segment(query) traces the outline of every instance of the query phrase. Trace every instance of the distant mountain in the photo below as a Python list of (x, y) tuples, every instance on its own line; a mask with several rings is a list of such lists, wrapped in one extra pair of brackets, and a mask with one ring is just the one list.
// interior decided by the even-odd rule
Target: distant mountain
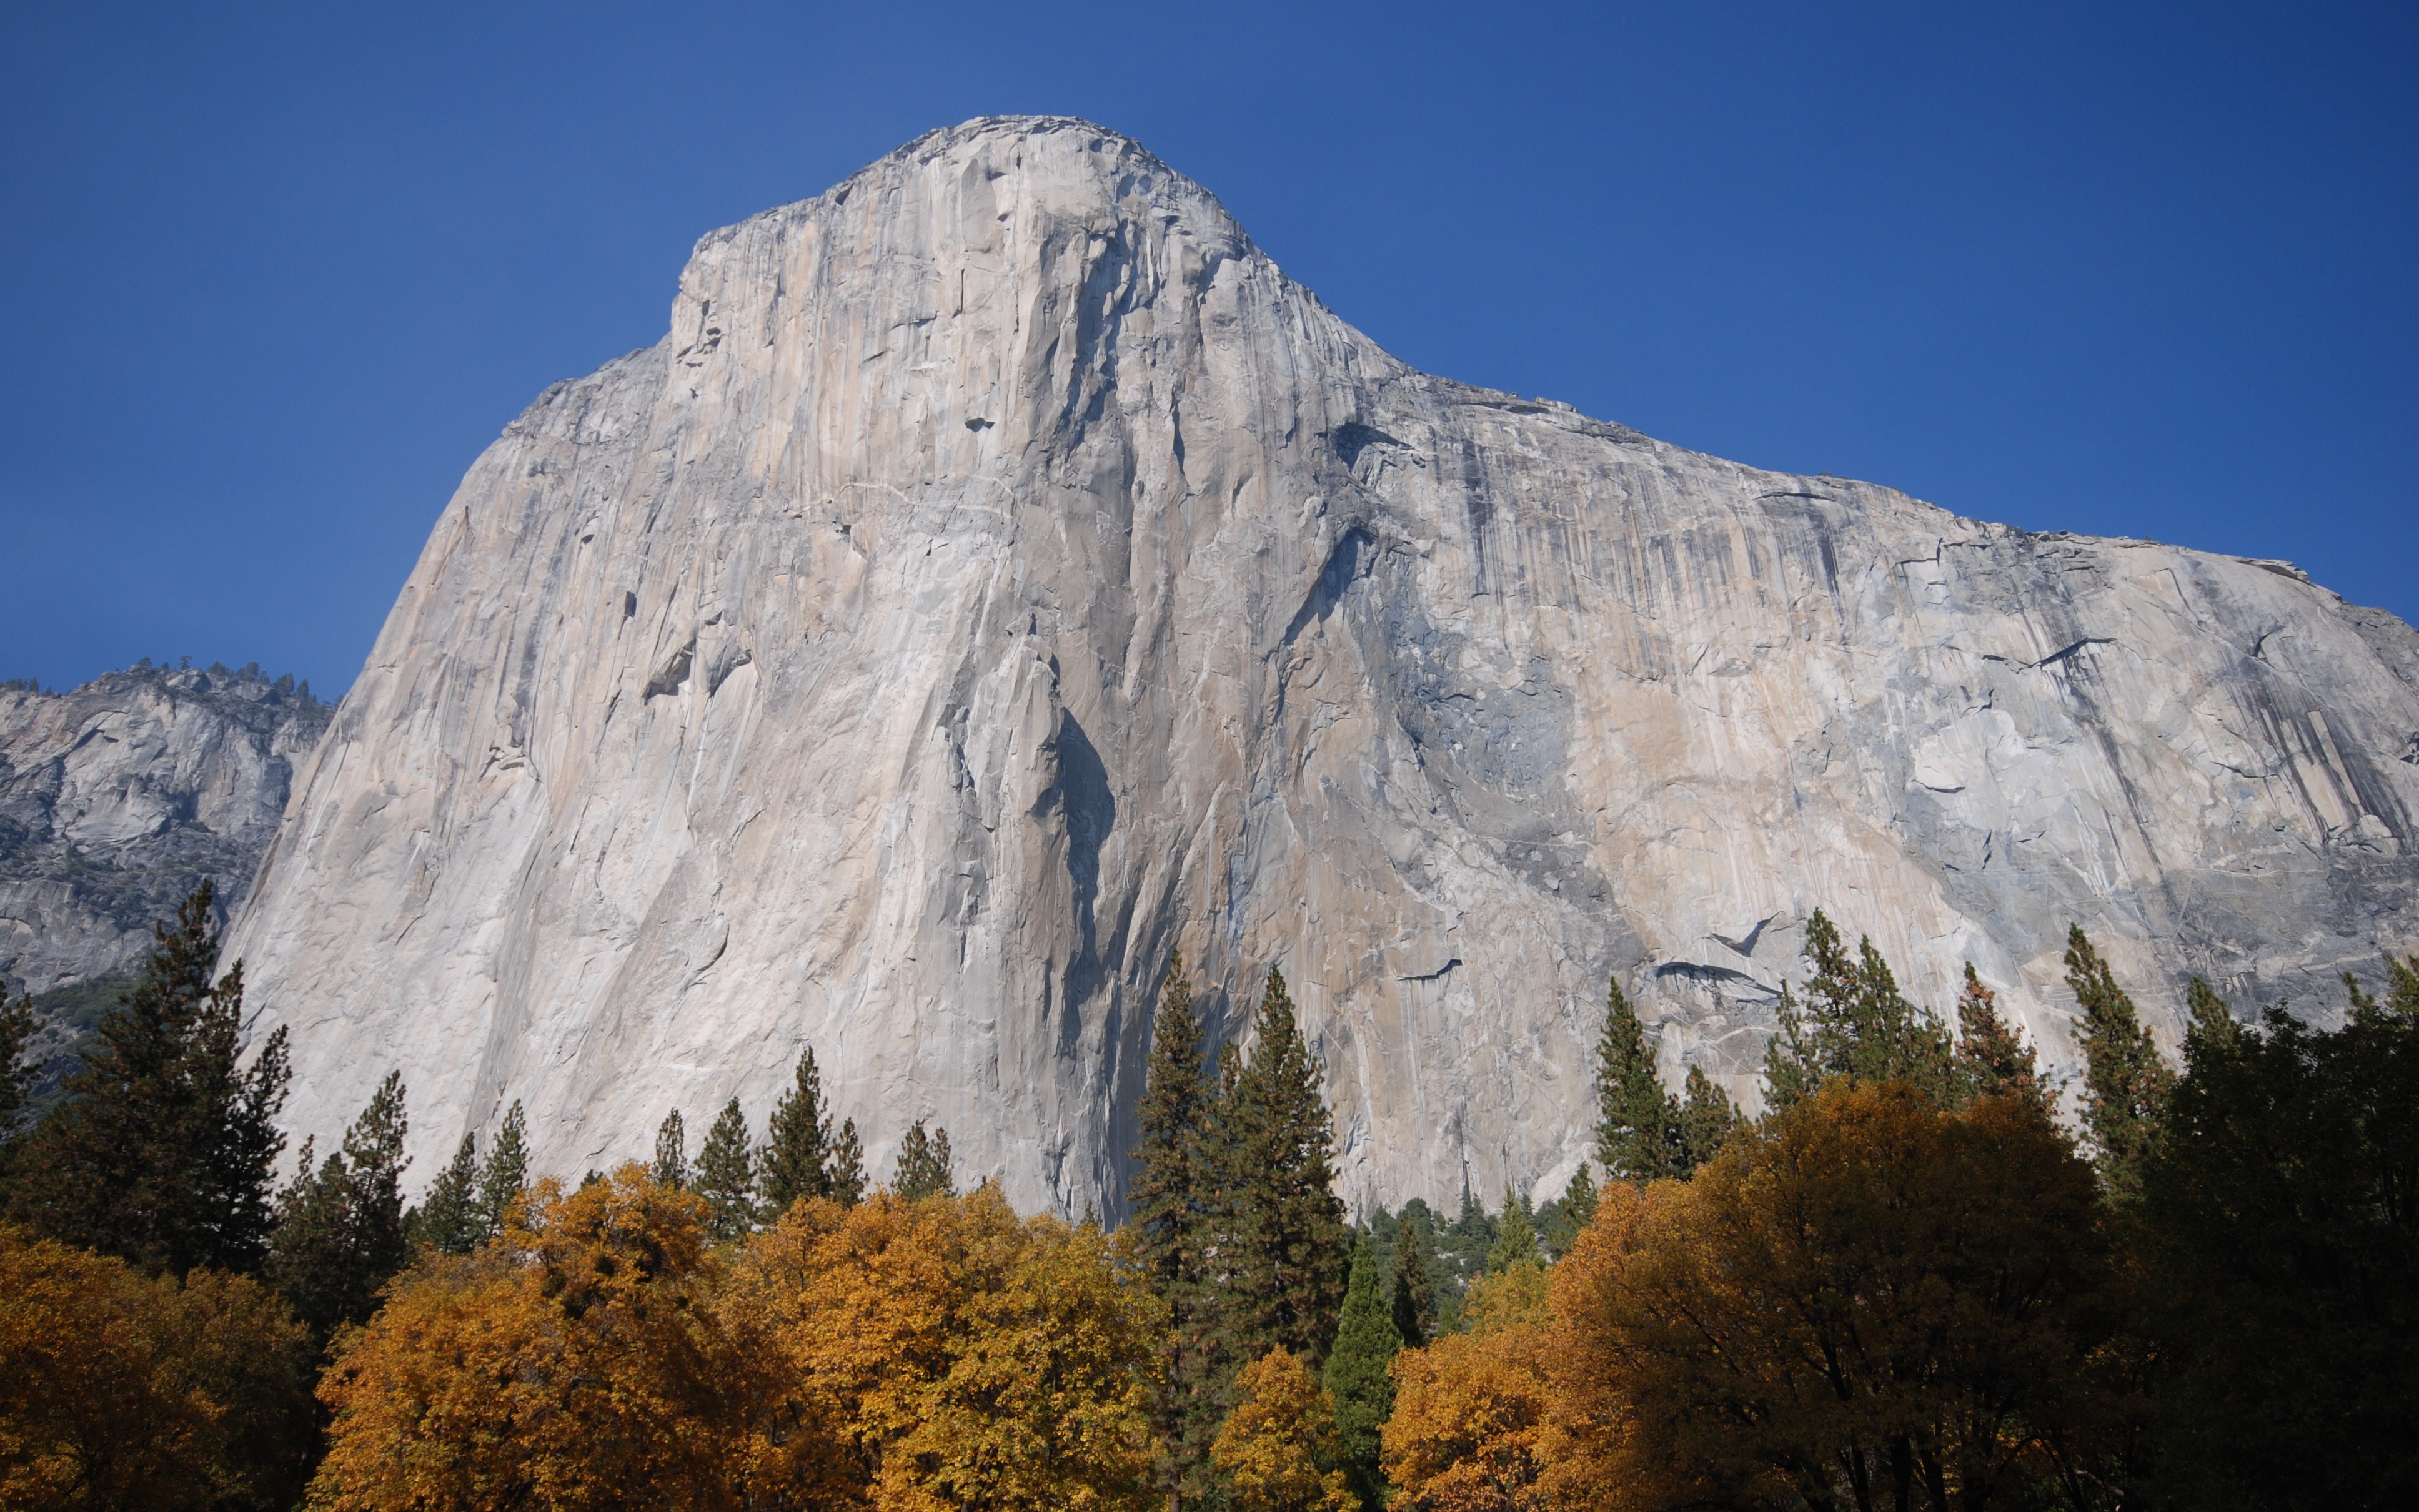
[(333, 711), (289, 677), (271, 680), (254, 667), (161, 668), (146, 664), (102, 676), (67, 694), (44, 693), (26, 681), (0, 684), (0, 982), (39, 994), (81, 986), (139, 968), (149, 945), (152, 921), (166, 918), (204, 876), (215, 878), (222, 912), (231, 912), (246, 894), (285, 807), (296, 762), (314, 747)]

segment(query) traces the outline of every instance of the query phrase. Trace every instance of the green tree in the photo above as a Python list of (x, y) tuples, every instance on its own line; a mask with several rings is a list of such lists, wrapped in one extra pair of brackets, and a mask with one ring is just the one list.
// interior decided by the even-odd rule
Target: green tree
[(1726, 1143), (1740, 1123), (1740, 1113), (1726, 1092), (1715, 1086), (1701, 1067), (1691, 1065), (1685, 1085), (1685, 1098), (1679, 1103), (1675, 1141), (1679, 1154), (1675, 1174), (1686, 1176), (1712, 1158)]
[(1487, 1274), (1500, 1274), (1518, 1263), (1542, 1261), (1530, 1205), (1525, 1198), (1518, 1196), (1507, 1185), (1495, 1242), (1487, 1254), (1485, 1268)]
[(1367, 1235), (1357, 1236), (1352, 1247), (1347, 1289), (1334, 1341), (1322, 1373), (1321, 1385), (1333, 1399), (1345, 1466), (1366, 1507), (1380, 1505), (1382, 1482), (1379, 1470), (1379, 1430), (1392, 1413), (1394, 1386), (1388, 1369), (1405, 1343), (1384, 1294), (1375, 1250)]
[(1271, 967), (1256, 1019), (1254, 1050), (1235, 1079), (1225, 1117), (1231, 1129), (1222, 1180), (1236, 1199), (1230, 1227), (1233, 1254), (1228, 1291), (1239, 1360), (1256, 1359), (1271, 1346), (1289, 1350), (1318, 1365), (1324, 1358), (1344, 1293), (1348, 1261), (1343, 1207), (1333, 1192), (1332, 1122), (1320, 1092), (1321, 1072), (1302, 1037), (1282, 973)]
[(124, 1257), (147, 1270), (184, 1273), (196, 1266), (252, 1273), (265, 1258), (271, 1223), (275, 1161), (285, 1141), (274, 1123), (285, 1097), (288, 1076), (285, 1031), (279, 1029), (263, 1043), (249, 1065), (241, 1063), (242, 989), (240, 963), (213, 981), (220, 942), (211, 917), (213, 892), (206, 880), (181, 904), (175, 925), (155, 925), (156, 947), (142, 979), (100, 1025), (83, 1069), (68, 1081), (69, 1099), (47, 1115), (18, 1150), (10, 1184), (11, 1217), (61, 1242)]
[(1997, 1011), (1995, 992), (1980, 982), (1972, 963), (1964, 966), (1964, 981), (1957, 1007), (1959, 1031), (1955, 1056), (1961, 1099), (1997, 1095), (2018, 1096), (2046, 1110), (2051, 1107), (2048, 1090), (2039, 1075), (2035, 1053)]
[(731, 1099), (710, 1128), (696, 1168), (696, 1190), (708, 1205), (707, 1231), (716, 1241), (736, 1240), (753, 1231), (760, 1215), (753, 1196), (758, 1184), (758, 1174), (747, 1122), (737, 1098)]
[(853, 1119), (844, 1119), (839, 1134), (832, 1142), (830, 1163), (831, 1199), (844, 1208), (854, 1207), (863, 1199), (869, 1186), (863, 1164), (862, 1145)]
[(474, 1134), (466, 1132), (452, 1161), (431, 1184), (422, 1203), (406, 1215), (407, 1236), (414, 1246), (425, 1246), (440, 1254), (464, 1255), (476, 1248), (483, 1236), (479, 1199), (479, 1165)]
[(1582, 1162), (1571, 1179), (1562, 1199), (1550, 1205), (1552, 1213), (1549, 1220), (1540, 1220), (1539, 1241), (1555, 1260), (1568, 1252), (1594, 1215), (1598, 1204), (1598, 1196), (1587, 1162)]
[(824, 1107), (819, 1071), (811, 1046), (806, 1048), (799, 1059), (793, 1088), (778, 1100), (770, 1117), (761, 1176), (762, 1196), (767, 1221), (777, 1220), (795, 1199), (833, 1196), (833, 1135), (827, 1112)]
[(1931, 1016), (1904, 999), (1885, 958), (1867, 936), (1852, 956), (1836, 924), (1818, 909), (1808, 923), (1805, 955), (1811, 969), (1802, 998), (1785, 989), (1780, 1001), (1780, 1031), (1767, 1045), (1765, 1074), (1767, 1111), (1784, 1109), (1833, 1077), (1844, 1076), (1870, 1082), (1904, 1081), (1943, 1106), (1954, 1101), (1953, 1046), (1946, 1030)]
[(0, 983), (0, 1161), (5, 1161), (5, 1149), (13, 1142), (26, 1101), (29, 1077), (22, 1058), (38, 1026), (28, 996), (10, 1000), (5, 983)]
[(2072, 925), (2064, 959), (2068, 983), (2083, 1011), (2083, 1047), (2086, 1058), (2083, 1115), (2104, 1190), (2111, 1200), (2124, 1206), (2140, 1198), (2143, 1167), (2156, 1146), (2174, 1077), (2139, 1021), (2134, 1003), (2079, 926)]
[(1435, 1335), (1437, 1315), (1432, 1276), (1433, 1248), (1424, 1208), (1414, 1216), (1407, 1206), (1407, 1215), (1397, 1227), (1394, 1248), (1391, 1315), (1404, 1348), (1423, 1348)]
[(950, 1197), (956, 1194), (949, 1138), (946, 1128), (938, 1128), (928, 1137), (923, 1120), (913, 1124), (902, 1140), (895, 1160), (892, 1189), (900, 1198), (911, 1201), (929, 1197)]
[(2419, 962), (2391, 963), (2389, 1000), (2379, 1004), (2353, 982), (2350, 1019), (2335, 1032), (2316, 1031), (2272, 1009), (2256, 1027), (2240, 1026), (2212, 991), (2196, 982), (2181, 1074), (2165, 1103), (2161, 1136), (2143, 1158), (2141, 1215), (2150, 1255), (2144, 1291), (2165, 1369), (2156, 1390), (2156, 1503), (2180, 1509), (2380, 1507), (2419, 1504), (2419, 1457), (2411, 1450), (2411, 1404), (2419, 1400)]
[(406, 1133), (405, 1092), (399, 1072), (391, 1073), (345, 1137), (341, 1147), (314, 1171), (311, 1146), (306, 1142), (295, 1179), (282, 1193), (265, 1275), (317, 1343), (324, 1344), (341, 1324), (365, 1322), (376, 1307), (379, 1290), (408, 1260), (400, 1187)]
[(1226, 1413), (1225, 1385), (1234, 1367), (1223, 1345), (1211, 1260), (1214, 1229), (1211, 1200), (1217, 1190), (1209, 1143), (1215, 1099), (1206, 1074), (1206, 1044), (1180, 953), (1172, 955), (1151, 1027), (1152, 1039), (1128, 1204), (1134, 1257), (1146, 1283), (1168, 1308), (1166, 1385), (1158, 1424), (1164, 1453), (1163, 1476), (1173, 1492), (1198, 1496), (1207, 1489), (1209, 1449)]
[(658, 1128), (650, 1176), (657, 1184), (673, 1189), (685, 1189), (690, 1184), (691, 1174), (686, 1153), (685, 1123), (680, 1109), (674, 1107)]
[(1676, 1106), (1660, 1082), (1639, 1016), (1615, 978), (1609, 982), (1607, 1012), (1597, 1052), (1596, 1088), (1599, 1112), (1596, 1134), (1596, 1159), (1610, 1178), (1640, 1184), (1680, 1173), (1675, 1170)]
[(510, 1210), (528, 1189), (531, 1179), (525, 1119), (520, 1103), (516, 1099), (507, 1110), (480, 1174), (477, 1186), (478, 1240), (484, 1241), (501, 1233)]

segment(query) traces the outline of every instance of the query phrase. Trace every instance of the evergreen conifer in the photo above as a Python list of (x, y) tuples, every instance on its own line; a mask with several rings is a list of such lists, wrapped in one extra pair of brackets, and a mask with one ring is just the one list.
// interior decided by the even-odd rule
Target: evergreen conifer
[(1382, 1482), (1379, 1467), (1379, 1431), (1392, 1413), (1394, 1388), (1388, 1368), (1405, 1343), (1382, 1290), (1375, 1250), (1366, 1233), (1353, 1242), (1347, 1288), (1333, 1343), (1322, 1373), (1321, 1384), (1333, 1399), (1346, 1470), (1367, 1507), (1380, 1504)]
[(365, 1322), (377, 1307), (379, 1290), (408, 1260), (400, 1185), (406, 1136), (405, 1093), (399, 1071), (388, 1077), (334, 1152), (314, 1171), (311, 1145), (304, 1146), (295, 1178), (281, 1196), (266, 1274), (316, 1341), (324, 1344), (341, 1324)]
[(1952, 1043), (1944, 1026), (1904, 999), (1884, 956), (1867, 937), (1852, 957), (1837, 926), (1818, 909), (1808, 922), (1805, 955), (1812, 970), (1801, 998), (1784, 989), (1780, 1005), (1780, 1031), (1767, 1043), (1765, 1073), (1767, 1112), (1778, 1112), (1810, 1093), (1829, 1077), (1843, 1076), (1870, 1082), (1906, 1081), (1938, 1103), (1954, 1102), (1957, 1081)]
[(1641, 1022), (1617, 981), (1609, 981), (1606, 1019), (1598, 1046), (1596, 1084), (1598, 1106), (1596, 1157), (1610, 1178), (1640, 1184), (1674, 1174), (1676, 1107), (1659, 1080), (1652, 1055), (1646, 1046)]
[(1742, 1121), (1738, 1110), (1726, 1092), (1715, 1086), (1701, 1066), (1691, 1066), (1685, 1083), (1685, 1099), (1678, 1100), (1675, 1143), (1678, 1153), (1674, 1174), (1685, 1177), (1714, 1157)]
[(1213, 1237), (1211, 1200), (1218, 1188), (1209, 1147), (1213, 1093), (1206, 1074), (1204, 1037), (1179, 952), (1172, 955), (1151, 1027), (1152, 1039), (1128, 1204), (1136, 1261), (1144, 1279), (1168, 1308), (1166, 1389), (1161, 1411), (1161, 1438), (1165, 1453), (1163, 1479), (1179, 1494), (1202, 1490), (1210, 1446), (1225, 1413), (1225, 1380), (1233, 1371), (1220, 1336), (1220, 1316), (1210, 1266)]
[(1421, 1349), (1435, 1336), (1437, 1315), (1432, 1276), (1433, 1246), (1424, 1211), (1415, 1220), (1408, 1216), (1397, 1228), (1394, 1250), (1391, 1316), (1405, 1348)]
[(830, 1146), (829, 1169), (829, 1198), (844, 1208), (855, 1206), (863, 1198), (867, 1189), (867, 1180), (863, 1163), (862, 1145), (853, 1119), (847, 1119)]
[(516, 1100), (509, 1107), (478, 1179), (476, 1211), (477, 1239), (482, 1242), (501, 1232), (511, 1209), (526, 1191), (530, 1179), (526, 1122), (520, 1103)]
[(2083, 1011), (2083, 1045), (2086, 1060), (2083, 1114), (2106, 1195), (2115, 1202), (2127, 1206), (2140, 1198), (2143, 1167), (2154, 1149), (2175, 1078), (2139, 1022), (2134, 1005), (2079, 926), (2071, 925), (2065, 962), (2067, 980)]
[(896, 1196), (911, 1201), (930, 1197), (953, 1197), (956, 1191), (948, 1135), (946, 1128), (937, 1128), (928, 1137), (924, 1122), (919, 1120), (907, 1132), (897, 1153), (891, 1185)]
[(466, 1131), (452, 1161), (431, 1184), (422, 1203), (407, 1216), (407, 1233), (413, 1245), (424, 1245), (442, 1254), (468, 1255), (480, 1243), (482, 1224), (479, 1201), (479, 1168), (475, 1135)]
[(6, 1147), (13, 1143), (25, 1105), (29, 1075), (23, 1061), (24, 1052), (37, 1028), (29, 996), (10, 1000), (5, 982), (0, 984), (0, 1180), (5, 1180)]
[(1955, 1058), (1961, 1092), (1966, 1097), (2007, 1095), (2019, 1097), (2047, 1110), (2051, 1103), (2040, 1076), (2034, 1052), (1998, 1013), (1994, 991), (1981, 983), (1971, 962), (1964, 966), (1964, 984), (1957, 1005), (1959, 1031)]
[(1507, 1185), (1505, 1190), (1502, 1215), (1498, 1224), (1496, 1239), (1487, 1255), (1485, 1269), (1488, 1275), (1501, 1274), (1518, 1263), (1542, 1261), (1530, 1203)]
[(183, 1273), (197, 1266), (253, 1273), (265, 1258), (273, 1219), (274, 1165), (285, 1140), (274, 1123), (285, 1098), (288, 1075), (285, 1031), (274, 1031), (247, 1066), (241, 1063), (242, 989), (240, 962), (213, 982), (220, 939), (212, 921), (213, 889), (206, 879), (180, 906), (175, 925), (155, 925), (156, 948), (140, 981), (102, 1020), (81, 1070), (68, 1081), (69, 1099), (52, 1110), (13, 1153), (8, 1215), (45, 1237), (122, 1257), (148, 1270)]
[(1236, 1081), (1226, 1117), (1233, 1128), (1227, 1179), (1236, 1197), (1230, 1293), (1238, 1359), (1254, 1360), (1272, 1346), (1293, 1351), (1317, 1366), (1324, 1360), (1347, 1282), (1348, 1256), (1342, 1204), (1333, 1192), (1332, 1121), (1320, 1093), (1321, 1071), (1307, 1050), (1283, 975), (1271, 967), (1256, 1020), (1254, 1049)]
[(831, 1123), (824, 1107), (817, 1064), (811, 1046), (804, 1049), (796, 1068), (793, 1087), (778, 1100), (770, 1117), (760, 1178), (766, 1221), (776, 1221), (795, 1199), (832, 1196), (832, 1137)]
[(690, 1184), (691, 1174), (686, 1153), (685, 1123), (681, 1109), (674, 1107), (659, 1126), (655, 1148), (655, 1156), (650, 1168), (650, 1176), (658, 1185), (677, 1189), (684, 1189)]
[(1562, 1199), (1552, 1205), (1552, 1221), (1539, 1223), (1539, 1239), (1542, 1245), (1557, 1260), (1569, 1251), (1579, 1233), (1593, 1218), (1598, 1205), (1598, 1195), (1587, 1163), (1583, 1161), (1572, 1177)]
[(753, 1231), (759, 1216), (754, 1198), (758, 1174), (745, 1116), (735, 1096), (729, 1102), (710, 1128), (696, 1167), (696, 1188), (708, 1206), (707, 1230), (717, 1241), (736, 1240)]

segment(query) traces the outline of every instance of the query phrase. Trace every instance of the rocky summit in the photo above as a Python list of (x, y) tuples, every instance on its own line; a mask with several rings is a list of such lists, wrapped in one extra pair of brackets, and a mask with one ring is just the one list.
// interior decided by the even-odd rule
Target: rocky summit
[(1774, 473), (1680, 450), (1550, 401), (1467, 387), (1398, 363), (1286, 276), (1208, 193), (1131, 141), (1076, 120), (1012, 117), (928, 134), (822, 195), (706, 236), (685, 268), (664, 340), (544, 393), (470, 469), (316, 754), (232, 936), (262, 1018), (295, 1031), (297, 1132), (332, 1137), (394, 1067), (408, 1081), (417, 1179), (520, 1101), (543, 1168), (568, 1174), (643, 1153), (670, 1107), (696, 1128), (735, 1094), (757, 1125), (807, 1046), (880, 1174), (913, 1121), (947, 1125), (964, 1177), (996, 1176), (1019, 1206), (1116, 1212), (1161, 973), (1179, 945), (1223, 1035), (1242, 1035), (1264, 971), (1283, 968), (1325, 1070), (1349, 1201), (1560, 1188), (1592, 1144), (1591, 1058), (1609, 976), (1641, 999), (1669, 1074), (1701, 1063), (1744, 1098), (1813, 909), (1874, 938), (1918, 1000), (1946, 1009), (1969, 960), (2055, 1064), (2075, 1059), (2059, 955), (2070, 921), (2091, 930), (2171, 1048), (2184, 979), (2206, 975), (2238, 1006), (2337, 1003), (2336, 974), (2419, 942), (2419, 634), (2274, 562), (1997, 527), (1862, 481)]

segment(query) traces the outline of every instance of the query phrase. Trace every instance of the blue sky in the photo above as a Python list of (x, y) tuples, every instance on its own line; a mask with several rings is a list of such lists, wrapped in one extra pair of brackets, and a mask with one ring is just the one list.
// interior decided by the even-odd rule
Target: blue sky
[(1403, 359), (1464, 380), (1560, 399), (1674, 442), (1767, 466), (1871, 478), (1975, 516), (2293, 559), (2346, 596), (2419, 619), (2419, 8), (2377, 6), (1082, 6), (488, 4), (471, 7), (7, 6), (0, 17), (0, 267), (9, 353), (0, 402), (0, 674), (65, 686), (143, 655), (261, 663), (333, 693), (350, 682), (441, 505), (477, 451), (545, 386), (658, 338), (686, 252), (704, 230), (819, 191), (925, 129), (999, 111), (1078, 114), (1132, 134), (1216, 192), (1285, 267)]

